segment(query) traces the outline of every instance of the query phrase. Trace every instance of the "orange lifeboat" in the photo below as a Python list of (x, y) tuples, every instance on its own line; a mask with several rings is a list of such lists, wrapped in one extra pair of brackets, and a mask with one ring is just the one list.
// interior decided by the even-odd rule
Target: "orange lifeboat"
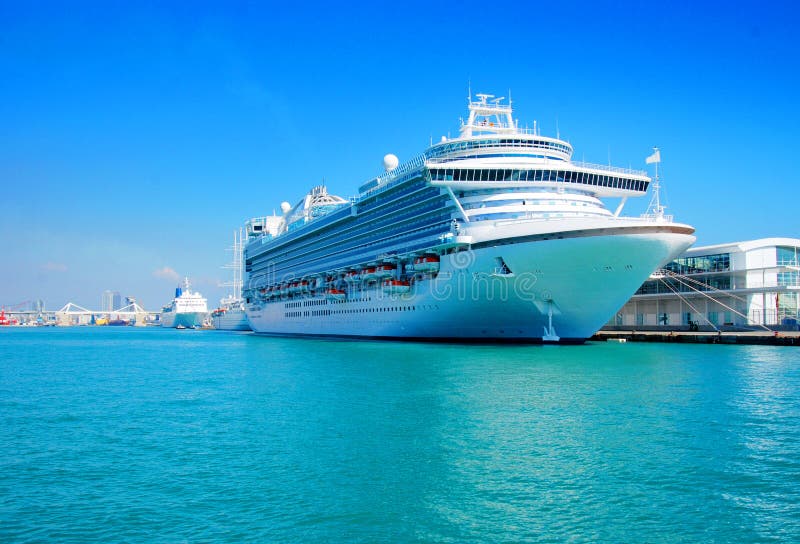
[(415, 259), (413, 266), (415, 272), (421, 272), (425, 273), (438, 272), (440, 267), (440, 259), (438, 255), (424, 255)]
[(387, 279), (383, 281), (383, 290), (388, 293), (395, 294), (404, 294), (409, 292), (411, 288), (409, 282), (405, 280), (391, 279)]
[(361, 278), (365, 281), (373, 281), (378, 279), (377, 272), (377, 267), (368, 267), (364, 268), (361, 272)]
[(378, 265), (376, 269), (376, 277), (380, 279), (391, 277), (396, 269), (396, 265), (388, 263), (383, 263), (385, 264)]
[(328, 300), (335, 300), (333, 301), (344, 300), (346, 297), (346, 293), (342, 290), (334, 288), (329, 288), (331, 289), (326, 290), (325, 295)]
[(0, 310), (0, 326), (7, 326), (11, 324), (11, 322), (6, 316), (4, 310)]

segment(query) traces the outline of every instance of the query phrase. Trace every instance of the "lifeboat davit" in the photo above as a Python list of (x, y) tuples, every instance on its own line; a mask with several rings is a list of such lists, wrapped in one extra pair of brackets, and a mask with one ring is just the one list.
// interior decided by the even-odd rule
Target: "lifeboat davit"
[(359, 272), (355, 271), (350, 271), (345, 274), (344, 280), (348, 282), (356, 282), (360, 280)]
[(423, 256), (416, 258), (413, 265), (414, 271), (426, 273), (438, 272), (440, 267), (440, 258), (436, 255), (423, 255)]
[(328, 300), (344, 300), (346, 297), (346, 293), (342, 290), (334, 288), (331, 288), (326, 291), (325, 295)]
[(383, 290), (388, 293), (397, 294), (404, 294), (409, 292), (411, 288), (410, 283), (405, 280), (391, 279), (387, 279), (383, 281)]

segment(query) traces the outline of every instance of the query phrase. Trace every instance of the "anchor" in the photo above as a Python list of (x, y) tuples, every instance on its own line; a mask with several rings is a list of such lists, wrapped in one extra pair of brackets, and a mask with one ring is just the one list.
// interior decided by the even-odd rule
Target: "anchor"
[(543, 327), (544, 331), (544, 334), (542, 338), (543, 342), (557, 342), (561, 339), (556, 333), (553, 324), (552, 320), (553, 316), (553, 309), (552, 307), (553, 303), (552, 299), (548, 299), (548, 327)]

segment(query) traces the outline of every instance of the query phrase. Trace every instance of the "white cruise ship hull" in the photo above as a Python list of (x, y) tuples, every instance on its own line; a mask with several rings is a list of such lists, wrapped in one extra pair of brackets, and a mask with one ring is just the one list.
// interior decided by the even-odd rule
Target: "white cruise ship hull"
[(215, 329), (235, 331), (247, 331), (251, 330), (245, 311), (241, 309), (236, 308), (227, 310), (223, 313), (219, 314), (212, 314), (212, 322)]
[(176, 328), (180, 326), (187, 328), (199, 328), (208, 314), (204, 312), (162, 312), (160, 319), (162, 327), (172, 328)]
[[(280, 299), (251, 303), (246, 310), (252, 329), (261, 334), (385, 338), (394, 339), (479, 341), (564, 342), (581, 342), (590, 337), (614, 315), (653, 271), (679, 254), (695, 241), (690, 229), (672, 226), (627, 226), (512, 237), (474, 245), (472, 250), (442, 255), (439, 275), (416, 280), (407, 295), (386, 294), (379, 285), (368, 285), (349, 293), (345, 302), (327, 300), (321, 295)], [(505, 263), (507, 270), (498, 270), (498, 262)]]

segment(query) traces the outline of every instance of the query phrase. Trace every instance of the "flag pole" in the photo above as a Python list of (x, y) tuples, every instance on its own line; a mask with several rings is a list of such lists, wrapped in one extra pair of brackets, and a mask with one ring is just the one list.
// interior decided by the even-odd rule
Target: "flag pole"
[(653, 193), (648, 211), (649, 214), (652, 209), (652, 214), (657, 221), (664, 219), (664, 208), (660, 202), (660, 181), (658, 168), (660, 161), (660, 153), (659, 148), (653, 146), (653, 154), (646, 159), (646, 163), (655, 163), (655, 175), (653, 185)]

